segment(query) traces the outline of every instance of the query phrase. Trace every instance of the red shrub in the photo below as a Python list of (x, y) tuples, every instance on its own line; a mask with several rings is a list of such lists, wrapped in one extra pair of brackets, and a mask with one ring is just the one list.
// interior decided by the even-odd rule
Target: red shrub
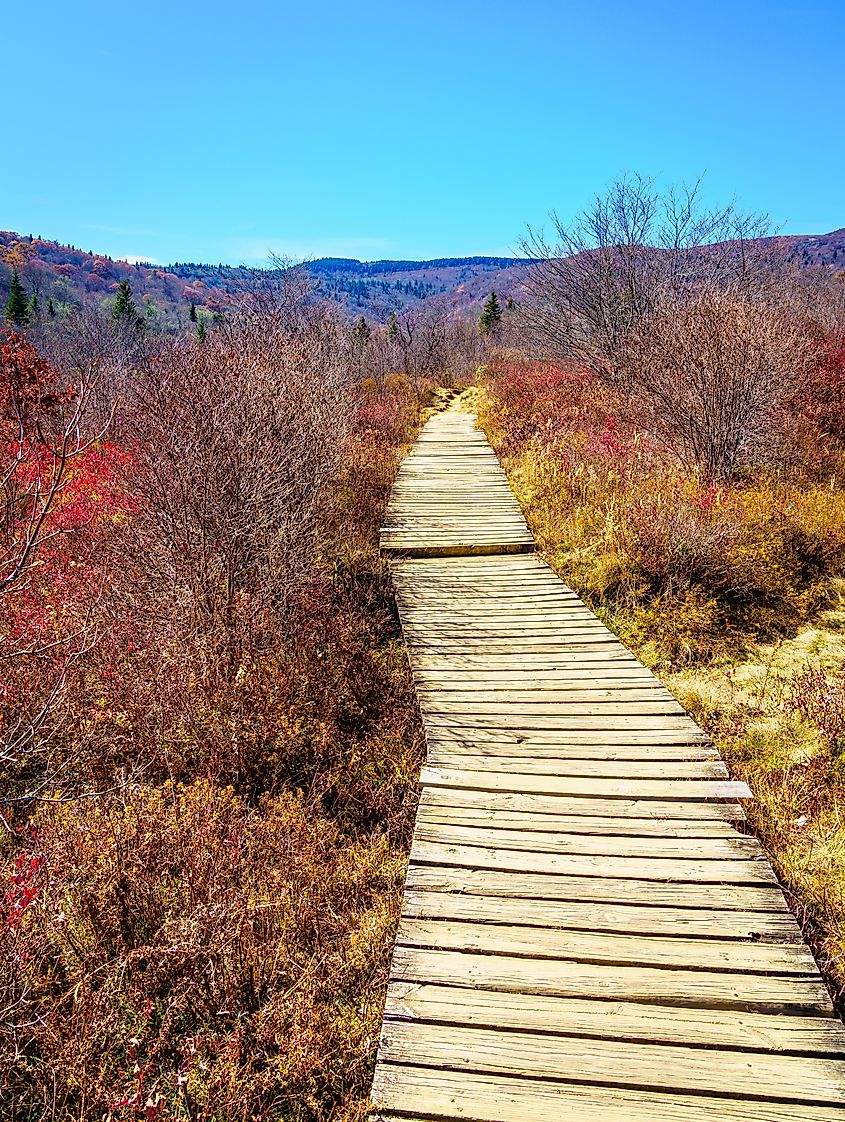
[(830, 339), (817, 373), (806, 398), (802, 403), (803, 411), (818, 427), (821, 431), (840, 440), (845, 439), (845, 337), (840, 335)]

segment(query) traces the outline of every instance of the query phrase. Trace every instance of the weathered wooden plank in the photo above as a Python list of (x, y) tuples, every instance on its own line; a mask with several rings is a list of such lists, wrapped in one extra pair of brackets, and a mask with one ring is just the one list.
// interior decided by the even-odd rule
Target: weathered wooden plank
[(536, 830), (524, 831), (489, 826), (431, 823), (421, 816), (416, 822), (415, 839), (436, 844), (481, 846), (496, 849), (522, 849), (545, 853), (561, 853), (658, 858), (724, 859), (747, 858), (764, 859), (764, 853), (756, 838), (738, 833), (721, 837), (706, 838), (694, 837), (668, 837), (651, 834), (644, 837), (572, 833)]
[(441, 688), (435, 691), (420, 690), (418, 695), (421, 708), (427, 715), (438, 716), (457, 714), (465, 716), (492, 716), (516, 712), (546, 717), (571, 713), (593, 716), (684, 716), (684, 710), (674, 698), (666, 697), (656, 688), (650, 691), (638, 690), (627, 691), (634, 696), (624, 698), (625, 691), (616, 691), (614, 696), (605, 696), (610, 691), (601, 691), (592, 699), (582, 691), (539, 690), (535, 691), (501, 691), (501, 696), (489, 692), (481, 698), (473, 698), (473, 694)]
[(722, 762), (715, 744), (700, 742), (678, 744), (646, 743), (638, 744), (603, 744), (600, 736), (572, 741), (523, 741), (514, 737), (498, 739), (488, 737), (476, 739), (470, 732), (459, 737), (442, 737), (434, 732), (426, 732), (425, 741), (431, 752), (436, 747), (445, 752), (460, 752), (462, 758), (469, 756), (492, 756), (489, 771), (497, 771), (508, 766), (506, 761), (498, 761), (499, 756), (513, 757), (515, 753), (527, 753), (538, 759), (560, 760), (677, 761), (692, 763), (699, 761)]
[[(487, 620), (477, 619), (473, 620), (456, 618), (447, 612), (442, 612), (439, 616), (413, 608), (405, 625), (408, 635), (413, 639), (417, 636), (444, 636), (450, 639), (523, 636), (526, 631), (526, 623), (517, 619), (504, 620), (500, 617)], [(599, 636), (619, 643), (596, 618), (577, 618), (561, 613), (559, 618), (549, 617), (533, 622), (530, 631), (532, 636), (545, 637)]]
[(423, 664), (444, 665), (451, 669), (456, 663), (467, 668), (494, 669), (522, 669), (527, 670), (556, 668), (571, 670), (579, 668), (577, 663), (606, 664), (611, 668), (632, 667), (641, 676), (648, 672), (636, 658), (617, 643), (598, 644), (596, 650), (584, 650), (576, 663), (572, 658), (573, 646), (555, 645), (554, 649), (535, 652), (519, 650), (509, 645), (503, 650), (462, 647), (447, 651), (430, 650), (426, 645), (415, 643), (410, 645), (416, 655), (420, 657)]
[[(627, 904), (634, 901), (645, 906), (660, 906), (743, 910), (753, 913), (786, 910), (785, 900), (779, 886), (771, 883), (745, 884), (663, 881), (632, 875), (625, 876), (559, 875), (495, 868), (479, 868), (472, 865), (431, 865), (411, 864), (407, 870), (406, 889), (431, 890), (518, 899), (535, 899)], [(757, 918), (752, 914), (750, 922), (754, 924)]]
[(400, 1122), (396, 1112), (401, 1112), (401, 1122), (416, 1122), (435, 1120), (471, 1122), (584, 1122), (830, 1122), (842, 1113), (828, 1105), (781, 1103), (768, 1099), (750, 1099), (644, 1090), (443, 1070), (422, 1066), (383, 1063), (377, 1069), (372, 1098), (375, 1122)]
[(694, 733), (694, 739), (705, 739), (702, 730), (685, 714), (626, 714), (622, 712), (589, 713), (584, 711), (562, 709), (556, 714), (537, 713), (526, 707), (514, 706), (512, 712), (464, 713), (455, 712), (437, 713), (426, 710), (426, 723), (431, 730), (450, 729), (485, 729), (526, 731), (573, 731), (588, 730), (642, 733)]
[(439, 918), (420, 918), (404, 916), (400, 921), (396, 941), (397, 945), (455, 951), (471, 951), (487, 955), (519, 956), (535, 960), (557, 960), (678, 969), (703, 970), (743, 974), (790, 975), (818, 979), (813, 957), (803, 944), (781, 944), (761, 941), (674, 937), (651, 935), (584, 931), (574, 928), (563, 929)]
[(575, 664), (563, 657), (545, 659), (527, 664), (515, 657), (459, 655), (419, 657), (415, 651), (414, 666), (415, 677), (424, 684), (436, 688), (443, 684), (450, 688), (491, 690), (497, 688), (500, 683), (506, 683), (516, 689), (547, 689), (550, 682), (558, 689), (583, 689), (585, 682), (603, 681), (615, 689), (638, 688), (653, 684), (656, 680), (644, 667), (632, 658), (620, 659), (591, 658), (580, 660), (583, 665)]
[(420, 795), (420, 806), (471, 807), (493, 810), (505, 810), (536, 816), (552, 814), (572, 818), (572, 829), (577, 827), (579, 819), (601, 816), (623, 820), (619, 828), (626, 829), (624, 819), (648, 819), (658, 822), (690, 821), (694, 822), (727, 821), (743, 821), (744, 814), (739, 804), (727, 802), (688, 802), (615, 798), (604, 799), (543, 793), (522, 793), (476, 790), (452, 786), (443, 787), (425, 786)]
[(487, 755), (481, 751), (468, 752), (461, 746), (435, 746), (429, 741), (428, 762), (432, 767), (490, 770), (501, 766), (506, 772), (515, 771), (525, 774), (560, 776), (591, 776), (622, 779), (703, 779), (728, 780), (728, 772), (721, 760), (687, 761), (652, 759), (630, 760), (596, 759), (580, 760), (567, 755), (557, 756), (554, 752), (536, 753), (532, 745), (519, 754), (522, 745), (512, 746), (510, 756)]
[(534, 814), (504, 809), (489, 809), (482, 807), (445, 806), (427, 803), (419, 806), (416, 820), (421, 823), (439, 823), (487, 829), (510, 829), (525, 833), (548, 832), (588, 835), (616, 835), (642, 838), (655, 837), (733, 837), (737, 834), (728, 821), (708, 819), (669, 819), (633, 818), (587, 815)]
[(493, 989), (504, 992), (648, 1002), (662, 1004), (778, 1013), (832, 1013), (829, 997), (818, 976), (759, 974), (585, 962), (567, 959), (535, 958), (396, 945), (392, 962), (391, 978), (399, 981), (432, 983)]
[(410, 863), (523, 872), (583, 876), (685, 882), (746, 884), (777, 883), (766, 859), (748, 857), (716, 860), (571, 854), (534, 853), (479, 845), (462, 845), (431, 842), (415, 836), (411, 851)]
[(464, 787), (479, 790), (505, 791), (529, 793), (592, 796), (603, 798), (613, 797), (641, 799), (653, 798), (665, 801), (707, 799), (739, 799), (752, 797), (750, 790), (744, 782), (715, 780), (625, 780), (566, 777), (561, 778), (527, 775), (426, 767), (421, 774), (421, 784), (427, 786)]
[[(721, 761), (714, 745), (701, 743), (676, 745), (654, 744), (606, 744), (584, 741), (573, 743), (530, 743), (530, 758), (567, 759), (577, 761)], [(433, 733), (426, 736), (431, 762), (434, 751), (455, 752), (458, 743), (462, 761), (473, 757), (489, 758), (489, 770), (507, 769), (516, 751), (529, 746), (514, 741), (476, 740), (469, 736), (459, 739), (442, 739)]]
[(537, 668), (526, 670), (516, 665), (510, 666), (469, 667), (461, 666), (440, 668), (418, 664), (415, 659), (412, 669), (416, 686), (424, 696), (436, 693), (470, 695), (475, 692), (488, 693), (501, 689), (542, 694), (548, 691), (582, 692), (600, 677), (605, 686), (620, 694), (653, 688), (655, 679), (647, 677), (644, 669), (616, 663), (598, 671), (591, 662), (589, 669), (569, 670), (563, 667)]
[(577, 616), (593, 615), (580, 598), (560, 584), (556, 588), (548, 585), (527, 585), (517, 573), (504, 585), (494, 587), (476, 580), (466, 587), (457, 587), (454, 583), (430, 578), (423, 583), (405, 580), (405, 573), (395, 573), (399, 566), (411, 562), (393, 557), (390, 562), (397, 579), (397, 595), (421, 613), (432, 614), (438, 610), (446, 610), (456, 618), (470, 619), (475, 618), (486, 619), (495, 618), (503, 612), (514, 615), (525, 610), (535, 616), (547, 608), (555, 612), (573, 613)]
[(444, 658), (465, 666), (511, 666), (524, 669), (556, 665), (562, 660), (589, 662), (591, 664), (636, 664), (636, 660), (617, 644), (609, 640), (540, 642), (529, 638), (523, 640), (468, 640), (457, 643), (447, 641), (409, 642), (408, 648), (424, 662), (430, 659)]
[(608, 1040), (516, 1031), (502, 1033), (485, 1028), (451, 1025), (447, 1027), (425, 1022), (386, 1021), (380, 1045), (380, 1057), (385, 1063), (412, 1064), (425, 1057), (426, 1064), (456, 1070), (614, 1085), (629, 1083), (641, 1088), (687, 1093), (722, 1093), (728, 1086), (734, 1096), (757, 1097), (762, 1093), (785, 1102), (840, 1106), (845, 1102), (845, 1059), (798, 1057), (765, 1052), (752, 1055), (728, 1049), (693, 1050), (677, 1045)]
[(380, 548), (386, 551), (394, 550), (409, 555), (424, 556), (428, 553), (445, 553), (452, 552), (459, 554), (473, 553), (480, 555), (487, 553), (514, 553), (533, 550), (536, 546), (531, 542), (498, 538), (491, 542), (467, 541), (457, 539), (441, 542), (428, 542), (422, 545), (417, 537), (398, 540), (389, 538), (380, 538)]
[(801, 943), (800, 931), (794, 918), (785, 908), (767, 913), (708, 908), (609, 903), (597, 901), (561, 901), (532, 899), (527, 895), (516, 899), (498, 896), (482, 896), (464, 892), (441, 892), (408, 887), (403, 900), (403, 915), (414, 918), (459, 920), (469, 922), (556, 928), (648, 936), (660, 935), (687, 938), (714, 938), (796, 943)]
[[(498, 635), (509, 636), (525, 632), (525, 627), (517, 617), (518, 613), (465, 616), (453, 614), (447, 601), (439, 614), (432, 610), (422, 608), (412, 600), (408, 623), (410, 633), (481, 636)], [(553, 608), (544, 618), (538, 618), (532, 621), (531, 633), (540, 636), (575, 633), (610, 635), (597, 618), (585, 611)], [(614, 636), (610, 636), (615, 642), (619, 642)]]
[[(643, 758), (647, 755), (647, 749), (706, 747), (712, 742), (684, 733), (627, 732), (623, 730), (529, 730), (461, 729), (440, 728), (426, 737), (428, 742), (447, 752), (470, 752), (474, 755), (485, 752), (488, 746), (511, 747), (510, 756), (523, 755), (530, 757), (536, 748), (538, 758), (555, 753), (547, 751), (560, 747), (567, 749), (589, 746), (593, 748), (626, 746), (641, 749)], [(499, 773), (502, 769), (500, 764), (494, 763), (489, 770)], [(471, 765), (476, 770), (477, 761)], [(581, 758), (576, 754), (570, 758)]]
[(468, 524), (462, 520), (460, 524), (448, 525), (436, 525), (428, 517), (410, 519), (411, 526), (396, 526), (386, 525), (381, 529), (382, 540), (407, 535), (417, 537), (421, 534), (425, 534), (425, 540), (419, 543), (427, 545), (427, 541), (449, 540), (454, 537), (471, 542), (488, 539), (495, 539), (500, 535), (512, 535), (533, 545), (533, 541), (527, 529), (516, 522), (484, 523)]
[(739, 1049), (744, 1052), (803, 1053), (831, 1056), (840, 1060), (845, 1056), (845, 1029), (836, 1017), (797, 1015), (789, 1016), (623, 1002), (528, 995), (439, 985), (392, 982), (388, 989), (384, 1016), (393, 1020), (418, 1020), (427, 1022), (530, 1031), (564, 1031), (569, 1034), (610, 1039)]

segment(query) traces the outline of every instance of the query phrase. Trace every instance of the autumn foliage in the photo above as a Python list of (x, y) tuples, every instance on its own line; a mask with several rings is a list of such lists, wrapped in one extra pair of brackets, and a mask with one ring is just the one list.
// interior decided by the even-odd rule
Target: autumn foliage
[(838, 352), (835, 348), (815, 372), (809, 392), (790, 415), (781, 446), (788, 445), (788, 454), (775, 463), (764, 460), (729, 483), (689, 471), (653, 434), (630, 400), (584, 369), (506, 360), (488, 377), (483, 419), (512, 471), (521, 498), (527, 503), (538, 538), (574, 585), (632, 639), (648, 646), (649, 658), (677, 662), (695, 661), (741, 645), (748, 637), (765, 638), (783, 634), (831, 599), (836, 580), (845, 575), (845, 532), (841, 518), (843, 449), (836, 432), (834, 400), (839, 384)]
[[(364, 387), (342, 382), (344, 336), (305, 313), (243, 324), (237, 350), (223, 337), (154, 349), (144, 374), (118, 373), (127, 402), (107, 438), (89, 436), (79, 411), (70, 456), (50, 476), (76, 397), (27, 341), (7, 333), (3, 338), (4, 564), (10, 574), (38, 511), (38, 534), (0, 600), (2, 828), (0, 911), (0, 1105), (38, 1118), (221, 1119), (359, 1117), (366, 1099), (423, 743), (376, 531), (402, 447), (417, 421), (419, 394), (406, 378)], [(320, 495), (301, 496), (284, 517), (288, 543), (277, 541), (255, 465), (272, 467), (273, 441), (286, 436)], [(317, 404), (334, 362), (346, 412)], [(217, 510), (253, 520), (251, 536), (231, 542)], [(279, 376), (298, 396), (274, 402)], [(195, 461), (203, 432), (216, 458)], [(292, 581), (268, 567), (289, 564)]]

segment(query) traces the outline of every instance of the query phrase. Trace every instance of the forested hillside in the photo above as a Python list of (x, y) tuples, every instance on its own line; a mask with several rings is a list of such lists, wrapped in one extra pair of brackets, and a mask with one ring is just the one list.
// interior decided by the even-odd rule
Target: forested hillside
[[(121, 281), (128, 281), (146, 322), (155, 331), (172, 332), (188, 320), (192, 304), (199, 314), (219, 317), (256, 283), (278, 280), (279, 269), (259, 270), (242, 266), (183, 263), (161, 266), (148, 263), (132, 264), (29, 235), (0, 231), (0, 298), (5, 303), (14, 269), (18, 272), (28, 300), (35, 298), (37, 314), (58, 316), (83, 305), (111, 305)], [(506, 297), (517, 293), (525, 265), (514, 259), (475, 257), (433, 260), (428, 262), (388, 261), (365, 263), (350, 259), (328, 258), (305, 263), (301, 268), (316, 296), (329, 299), (349, 314), (363, 315), (373, 322), (386, 322), (390, 314), (438, 296), (452, 308), (465, 311), (480, 305), (494, 288)]]
[[(17, 270), (28, 300), (35, 299), (38, 314), (60, 316), (71, 308), (112, 302), (121, 281), (128, 281), (147, 324), (155, 331), (173, 332), (194, 314), (217, 318), (236, 302), (239, 294), (259, 281), (277, 278), (278, 271), (219, 264), (179, 263), (163, 266), (142, 263), (132, 264), (30, 235), (0, 231), (0, 298), (5, 304), (13, 271)], [(435, 298), (457, 312), (477, 312), (492, 289), (505, 299), (521, 299), (528, 261), (504, 257), (467, 257), (417, 261), (386, 261), (366, 262), (342, 258), (325, 258), (306, 262), (300, 267), (318, 295), (338, 304), (348, 315), (362, 315), (374, 323), (385, 323), (391, 314)], [(820, 269), (833, 272), (845, 269), (845, 228), (825, 235), (793, 236), (763, 240), (777, 246), (787, 260), (800, 269)]]

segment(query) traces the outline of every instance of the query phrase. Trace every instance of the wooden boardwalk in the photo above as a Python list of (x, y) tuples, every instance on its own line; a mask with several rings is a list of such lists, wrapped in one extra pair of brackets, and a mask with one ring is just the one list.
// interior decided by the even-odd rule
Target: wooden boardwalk
[(531, 536), (494, 455), (470, 415), (449, 411), (429, 421), (398, 475), (381, 544), (390, 552), (403, 627), (426, 731), (428, 755), (388, 993), (373, 1094), (375, 1119), (463, 1119), (478, 1122), (662, 1122), (666, 1120), (821, 1122), (845, 1114), (845, 1033), (759, 843), (736, 829), (748, 788), (730, 780), (714, 746), (655, 677), (642, 666), (534, 553)]

